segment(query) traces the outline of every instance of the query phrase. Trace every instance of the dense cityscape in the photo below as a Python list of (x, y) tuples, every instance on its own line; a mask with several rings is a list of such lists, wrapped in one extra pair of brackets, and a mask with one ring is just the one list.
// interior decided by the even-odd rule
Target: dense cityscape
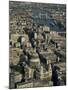
[(39, 87), (62, 86), (66, 85), (66, 5), (64, 4), (51, 4), (39, 3), (27, 2), (9, 1), (9, 39), (9, 54), (10, 52), (9, 59), (9, 88), (28, 88)]

